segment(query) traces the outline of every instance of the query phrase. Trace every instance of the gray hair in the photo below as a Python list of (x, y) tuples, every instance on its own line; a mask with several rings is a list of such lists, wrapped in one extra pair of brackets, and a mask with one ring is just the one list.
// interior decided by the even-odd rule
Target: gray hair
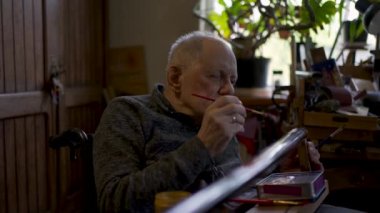
[(177, 63), (187, 61), (192, 62), (197, 60), (202, 51), (202, 46), (203, 48), (202, 41), (205, 39), (211, 39), (219, 41), (229, 47), (230, 47), (229, 43), (224, 40), (215, 34), (210, 32), (200, 31), (195, 31), (188, 33), (181, 36), (173, 43), (170, 49), (168, 56), (168, 65), (173, 63)]

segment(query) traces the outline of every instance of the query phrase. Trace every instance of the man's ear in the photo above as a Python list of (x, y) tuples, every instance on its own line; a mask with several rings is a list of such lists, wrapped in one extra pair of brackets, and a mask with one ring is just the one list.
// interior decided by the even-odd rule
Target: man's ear
[(181, 78), (180, 78), (182, 74), (182, 70), (178, 67), (174, 66), (170, 66), (167, 71), (167, 78), (168, 86), (176, 93), (180, 91), (181, 83)]

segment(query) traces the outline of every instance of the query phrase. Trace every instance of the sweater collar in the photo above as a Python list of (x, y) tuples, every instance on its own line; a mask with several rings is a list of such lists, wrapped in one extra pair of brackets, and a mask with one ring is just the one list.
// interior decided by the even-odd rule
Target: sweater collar
[(168, 100), (163, 94), (165, 89), (164, 85), (160, 84), (156, 84), (152, 92), (152, 95), (153, 103), (157, 104), (158, 109), (171, 117), (191, 125), (196, 126), (194, 119), (190, 116), (180, 112), (177, 112)]

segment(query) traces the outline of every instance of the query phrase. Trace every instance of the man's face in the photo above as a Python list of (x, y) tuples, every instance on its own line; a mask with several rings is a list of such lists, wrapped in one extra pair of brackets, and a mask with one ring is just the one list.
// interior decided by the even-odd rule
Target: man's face
[(234, 94), (234, 87), (237, 77), (236, 59), (231, 49), (218, 42), (211, 40), (213, 41), (206, 40), (204, 44), (204, 48), (199, 60), (184, 68), (185, 69), (180, 78), (181, 86), (181, 92), (180, 99), (183, 105), (187, 109), (186, 113), (200, 118), (211, 103), (211, 101), (205, 100), (194, 96), (191, 94), (196, 94), (215, 99), (220, 96)]

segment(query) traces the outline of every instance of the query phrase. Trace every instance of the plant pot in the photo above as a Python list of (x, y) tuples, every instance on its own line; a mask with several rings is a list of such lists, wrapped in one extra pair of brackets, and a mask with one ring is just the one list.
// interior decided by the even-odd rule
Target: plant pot
[(286, 40), (290, 37), (291, 33), (290, 31), (284, 30), (280, 30), (279, 32), (278, 30), (279, 37), (282, 39)]
[(268, 68), (269, 63), (270, 59), (262, 57), (258, 58), (244, 59), (237, 59), (237, 63), (238, 79), (236, 85), (236, 87), (241, 88), (260, 88), (265, 87), (267, 86)]
[[(367, 41), (368, 33), (364, 30), (363, 26), (362, 21), (357, 19), (358, 20), (346, 21), (343, 23), (344, 27), (344, 42), (347, 43), (358, 43), (365, 44)], [(358, 34), (358, 32), (360, 29), (362, 33)]]

